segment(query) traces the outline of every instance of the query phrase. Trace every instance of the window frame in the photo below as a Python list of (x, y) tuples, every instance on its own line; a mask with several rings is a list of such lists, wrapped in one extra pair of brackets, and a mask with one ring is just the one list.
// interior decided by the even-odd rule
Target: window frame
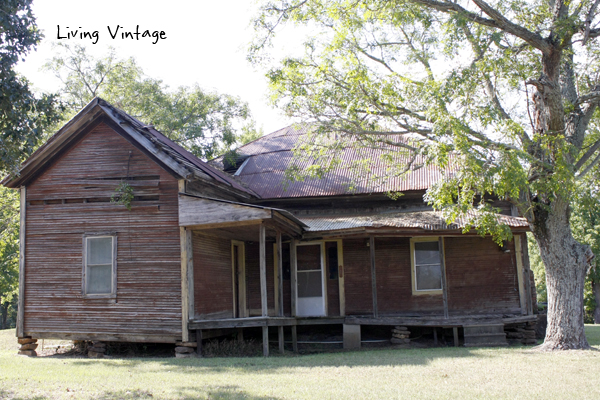
[(440, 273), (442, 274), (440, 284), (440, 289), (417, 289), (416, 265), (415, 262), (415, 243), (430, 242), (435, 242), (439, 243), (440, 237), (433, 237), (430, 236), (426, 237), (414, 237), (410, 239), (411, 274), (411, 286), (413, 295), (442, 295), (444, 290), (445, 273), (445, 269), (442, 264), (442, 263), (445, 258), (445, 253), (443, 240), (442, 236), (442, 247), (440, 250), (438, 244), (438, 251), (441, 251), (442, 255), (440, 258)]
[[(107, 233), (96, 233), (84, 234), (82, 240), (82, 296), (85, 298), (90, 298), (115, 299), (117, 292), (117, 235), (113, 232), (109, 232)], [(112, 240), (112, 252), (111, 285), (111, 293), (88, 293), (87, 283), (88, 271), (87, 259), (88, 239), (105, 238), (109, 236)]]

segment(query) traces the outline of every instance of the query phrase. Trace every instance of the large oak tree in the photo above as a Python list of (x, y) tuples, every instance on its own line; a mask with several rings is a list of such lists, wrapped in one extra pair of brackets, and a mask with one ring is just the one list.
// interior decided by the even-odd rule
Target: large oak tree
[(268, 48), (277, 42), (277, 32), (286, 24), (302, 25), (310, 34), (303, 53), (270, 65), (268, 73), (275, 103), (291, 115), (319, 126), (303, 152), (321, 163), (321, 169), (310, 170), (319, 173), (337, 161), (330, 155), (343, 146), (382, 147), (389, 150), (384, 157), (389, 161), (391, 176), (419, 166), (418, 159), (445, 168), (451, 161), (456, 171), (427, 192), (426, 198), (450, 219), (466, 215), (477, 228), (501, 238), (510, 233), (495, 224), (494, 209), (484, 200), (489, 193), (510, 200), (528, 221), (546, 267), (549, 322), (543, 350), (588, 348), (583, 321), (583, 287), (593, 256), (590, 247), (573, 239), (570, 222), (571, 205), (577, 184), (600, 160), (600, 138), (598, 134), (598, 107), (600, 96), (599, 0), (486, 1), (482, 0), (285, 0), (265, 2), (254, 21), (258, 34), (251, 47), (250, 58), (259, 63), (270, 64)]
[(27, 157), (38, 144), (44, 129), (56, 120), (60, 111), (56, 106), (55, 97), (51, 95), (36, 96), (29, 87), (29, 82), (15, 71), (16, 64), (35, 48), (42, 36), (37, 27), (31, 9), (31, 0), (5, 0), (0, 5), (0, 174), (15, 170), (21, 161)]

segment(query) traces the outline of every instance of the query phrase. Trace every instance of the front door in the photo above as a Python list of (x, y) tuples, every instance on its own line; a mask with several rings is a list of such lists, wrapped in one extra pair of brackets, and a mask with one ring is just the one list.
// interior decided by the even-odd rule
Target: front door
[(297, 247), (297, 287), (296, 316), (326, 316), (324, 277), (323, 243), (309, 243), (307, 244), (299, 244)]

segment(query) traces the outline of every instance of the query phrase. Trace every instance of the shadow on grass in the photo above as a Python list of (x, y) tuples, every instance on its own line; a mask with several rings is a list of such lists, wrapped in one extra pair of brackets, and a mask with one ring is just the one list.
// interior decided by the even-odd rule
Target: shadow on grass
[(228, 385), (230, 386), (207, 387), (203, 388), (191, 387), (183, 388), (178, 391), (180, 398), (186, 400), (196, 400), (200, 398), (217, 399), (230, 399), (239, 400), (244, 399), (267, 400), (278, 400), (279, 397), (250, 395), (248, 392), (241, 390), (239, 386)]
[(14, 396), (13, 392), (5, 390), (0, 388), (0, 399), (17, 400), (48, 400), (51, 398), (44, 396), (24, 397), (18, 396)]
[[(200, 358), (178, 359), (173, 357), (165, 358), (122, 358), (86, 359), (72, 359), (70, 364), (83, 367), (91, 363), (106, 362), (117, 368), (136, 368), (154, 363), (159, 368), (176, 368), (180, 373), (197, 374), (214, 374), (225, 373), (233, 371), (245, 373), (260, 373), (271, 374), (281, 370), (283, 374), (290, 368), (337, 367), (349, 367), (410, 366), (423, 366), (442, 358), (463, 358), (468, 357), (487, 358), (494, 357), (494, 352), (480, 351), (475, 348), (439, 348), (417, 349), (388, 349), (313, 354), (300, 356), (288, 353), (284, 356), (276, 355), (268, 358), (258, 357), (236, 358)], [(530, 348), (526, 347), (514, 351), (526, 351)]]
[[(178, 399), (186, 400), (209, 399), (228, 399), (239, 400), (243, 399), (268, 400), (278, 400), (278, 397), (264, 396), (256, 396), (244, 391), (238, 386), (208, 386), (203, 388), (193, 387), (185, 387), (178, 390)], [(97, 400), (131, 400), (152, 399), (156, 396), (151, 392), (146, 390), (126, 390), (107, 391), (94, 398)], [(14, 393), (0, 388), (0, 399), (19, 400), (52, 400), (52, 395), (44, 396), (37, 396), (29, 397), (15, 396)]]

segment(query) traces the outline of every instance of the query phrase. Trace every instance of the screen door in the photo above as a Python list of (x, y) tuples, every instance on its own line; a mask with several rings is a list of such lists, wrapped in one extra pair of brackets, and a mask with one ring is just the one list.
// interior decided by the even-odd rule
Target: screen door
[(325, 296), (323, 270), (322, 243), (297, 246), (297, 287), (296, 316), (325, 316)]

